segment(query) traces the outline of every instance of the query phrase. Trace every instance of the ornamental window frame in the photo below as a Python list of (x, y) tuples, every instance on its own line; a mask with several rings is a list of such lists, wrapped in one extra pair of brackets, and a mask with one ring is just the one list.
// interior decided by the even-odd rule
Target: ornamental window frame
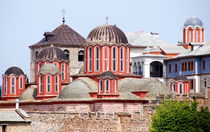
[(66, 68), (65, 63), (62, 63), (61, 66), (61, 78), (63, 82), (65, 80), (65, 76), (67, 75), (65, 75), (66, 71), (65, 73)]
[(89, 58), (88, 56), (89, 60), (88, 59), (89, 66), (89, 72), (92, 72), (92, 60), (93, 54), (93, 50), (91, 49), (94, 49), (90, 46), (88, 49), (89, 56), (88, 54)]
[(120, 47), (120, 71), (123, 72), (124, 70), (124, 47)]
[(100, 47), (98, 46), (96, 47), (95, 48), (95, 58), (96, 56), (95, 63), (95, 71), (98, 71), (96, 72), (100, 71)]
[(79, 61), (84, 61), (84, 50), (79, 50), (78, 55), (78, 61), (81, 62)]
[(113, 46), (115, 47), (112, 47), (112, 69), (114, 72), (117, 71), (117, 47)]
[(106, 80), (105, 82), (105, 86), (107, 94), (109, 91), (110, 93), (110, 80)]
[(184, 90), (184, 87), (182, 86), (184, 86), (182, 82), (180, 82), (178, 86), (180, 87), (178, 87), (179, 89), (178, 90), (179, 94), (183, 94)]

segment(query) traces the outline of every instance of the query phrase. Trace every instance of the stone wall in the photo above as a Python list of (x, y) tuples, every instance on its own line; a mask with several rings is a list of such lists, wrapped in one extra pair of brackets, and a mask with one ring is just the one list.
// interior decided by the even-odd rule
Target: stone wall
[[(30, 123), (17, 123), (13, 122), (15, 123), (5, 123), (7, 124), (6, 128), (6, 132), (30, 132), (31, 127), (30, 129)], [(0, 132), (2, 132), (2, 125), (0, 125)]]
[(113, 113), (93, 113), (95, 112), (88, 113), (84, 113), (62, 112), (49, 112), (51, 111), (45, 112), (28, 112), (31, 118), (32, 123), (31, 124), (31, 132), (35, 132), (39, 131), (46, 132), (60, 132), (58, 131), (65, 132), (102, 132), (106, 131), (111, 132), (119, 132), (124, 131), (129, 132), (140, 132), (138, 131), (147, 132), (149, 131), (149, 126), (151, 122), (151, 111), (150, 107), (144, 107), (144, 114), (140, 114), (140, 112), (134, 112), (131, 114), (123, 112)]

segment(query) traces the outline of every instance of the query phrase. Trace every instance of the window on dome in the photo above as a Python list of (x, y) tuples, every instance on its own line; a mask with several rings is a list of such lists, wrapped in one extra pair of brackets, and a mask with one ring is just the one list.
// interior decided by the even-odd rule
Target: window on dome
[(4, 78), (4, 93), (6, 96), (7, 92), (7, 78)]
[(65, 49), (64, 52), (67, 58), (68, 60), (69, 58), (69, 50)]
[(78, 61), (84, 61), (84, 51), (82, 50), (81, 49), (78, 53)]
[(19, 80), (19, 88), (22, 89), (23, 87), (23, 77), (20, 77)]
[(100, 87), (100, 93), (104, 92), (103, 91), (103, 80), (101, 80), (99, 81)]
[(87, 55), (88, 49), (86, 47), (85, 52), (85, 72), (87, 72)]
[(176, 84), (174, 82), (173, 87), (172, 89), (174, 93), (176, 93)]
[(179, 93), (182, 94), (183, 92), (183, 84), (181, 82), (179, 85)]
[(196, 31), (196, 38), (195, 42), (198, 42), (199, 37), (199, 33), (197, 32), (199, 32), (197, 28)]
[(59, 82), (59, 77), (57, 75), (55, 78), (55, 92), (57, 93), (58, 92)]
[(61, 69), (61, 74), (62, 80), (65, 80), (65, 64), (62, 64)]
[(192, 41), (192, 30), (189, 30), (189, 43), (193, 42)]
[(92, 47), (89, 47), (89, 70), (91, 73), (92, 69)]
[(11, 80), (11, 94), (15, 94), (15, 77), (12, 77)]
[(51, 90), (51, 76), (49, 74), (47, 77), (47, 92), (49, 93)]
[(99, 47), (96, 47), (96, 71), (99, 71), (99, 55), (100, 51)]
[(106, 80), (106, 92), (109, 92), (109, 80)]
[(40, 76), (40, 93), (44, 92), (43, 91), (43, 76)]
[(121, 71), (123, 71), (123, 55), (124, 57), (123, 52), (123, 47), (121, 47), (120, 50), (120, 59)]
[(116, 49), (117, 48), (113, 47), (113, 71), (117, 70), (116, 69)]

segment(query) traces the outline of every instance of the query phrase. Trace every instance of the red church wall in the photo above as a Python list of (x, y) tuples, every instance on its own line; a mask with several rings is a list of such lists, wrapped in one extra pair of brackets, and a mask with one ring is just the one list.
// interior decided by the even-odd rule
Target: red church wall
[[(190, 81), (186, 81), (182, 82), (183, 81), (178, 81), (176, 82), (171, 82), (171, 92), (176, 94), (180, 94), (180, 95), (184, 94), (188, 95), (190, 92)], [(180, 92), (180, 84), (182, 84), (182, 92)], [(175, 85), (175, 92), (174, 89), (174, 83)]]
[[(2, 85), (3, 83), (2, 87), (3, 85), (2, 90), (2, 100), (6, 101), (15, 99), (19, 97), (25, 89), (26, 79), (27, 78), (23, 75), (18, 76), (12, 75), (8, 76), (4, 76), (3, 78), (3, 82)], [(12, 93), (11, 82), (12, 84), (12, 78), (14, 78), (14, 93)], [(5, 95), (5, 84), (4, 79), (6, 79), (7, 77), (7, 90)], [(20, 78), (22, 78), (22, 88), (20, 88)]]

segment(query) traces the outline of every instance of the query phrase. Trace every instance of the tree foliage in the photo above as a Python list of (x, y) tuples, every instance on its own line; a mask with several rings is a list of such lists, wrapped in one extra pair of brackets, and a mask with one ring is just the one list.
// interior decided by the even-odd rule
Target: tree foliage
[(156, 112), (153, 116), (152, 119), (152, 123), (150, 129), (151, 132), (176, 132), (174, 131), (183, 132), (208, 132), (208, 130), (210, 130), (208, 127), (210, 119), (208, 109), (202, 109), (199, 113), (197, 110), (197, 103), (193, 102), (181, 101), (167, 101), (169, 102), (164, 102), (164, 103), (157, 106)]

